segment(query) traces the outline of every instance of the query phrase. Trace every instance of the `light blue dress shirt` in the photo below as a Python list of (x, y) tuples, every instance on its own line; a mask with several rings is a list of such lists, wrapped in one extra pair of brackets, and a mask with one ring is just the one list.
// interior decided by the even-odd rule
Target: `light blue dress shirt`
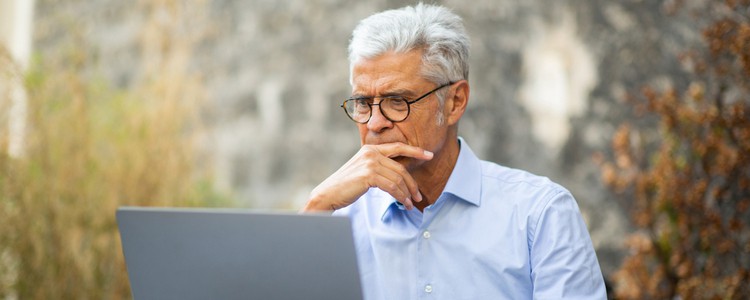
[(444, 190), (436, 202), (421, 212), (417, 209), (407, 210), (390, 195), (373, 187), (355, 203), (333, 213), (351, 217), (365, 299), (451, 299), (606, 299), (606, 292), (601, 272), (587, 229), (575, 200), (567, 190), (545, 178), (522, 171), (479, 160), (463, 140), (459, 139), (461, 149), (457, 162)]

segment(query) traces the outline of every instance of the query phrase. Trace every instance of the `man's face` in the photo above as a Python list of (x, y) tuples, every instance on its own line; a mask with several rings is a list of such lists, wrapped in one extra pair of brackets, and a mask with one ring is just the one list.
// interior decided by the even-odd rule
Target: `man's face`
[[(390, 52), (371, 59), (363, 59), (356, 63), (352, 71), (353, 87), (352, 96), (404, 96), (407, 100), (411, 101), (437, 87), (435, 83), (430, 82), (420, 76), (421, 60), (421, 49), (405, 53), (396, 53)], [(385, 118), (380, 111), (378, 106), (372, 106), (372, 118), (366, 124), (357, 124), (362, 144), (378, 144), (400, 142), (434, 152), (437, 156), (442, 148), (447, 135), (447, 125), (438, 125), (438, 114), (444, 114), (439, 109), (438, 96), (434, 93), (415, 103), (411, 104), (409, 116), (403, 121), (394, 123)], [(394, 158), (411, 170), (425, 162), (403, 157)]]

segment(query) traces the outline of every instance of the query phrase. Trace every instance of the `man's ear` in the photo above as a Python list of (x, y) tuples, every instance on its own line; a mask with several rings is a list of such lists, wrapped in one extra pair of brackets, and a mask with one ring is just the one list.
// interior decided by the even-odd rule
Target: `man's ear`
[(469, 84), (467, 80), (460, 80), (452, 85), (450, 88), (454, 89), (454, 93), (448, 93), (449, 97), (445, 99), (445, 111), (447, 123), (450, 126), (456, 124), (460, 119), (465, 111), (468, 102), (470, 91)]

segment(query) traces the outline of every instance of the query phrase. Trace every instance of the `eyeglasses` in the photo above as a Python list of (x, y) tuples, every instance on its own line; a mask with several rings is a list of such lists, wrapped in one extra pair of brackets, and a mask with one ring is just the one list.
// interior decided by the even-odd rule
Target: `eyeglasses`
[[(379, 106), (380, 111), (385, 118), (392, 122), (400, 122), (404, 120), (409, 116), (410, 110), (410, 105), (423, 99), (435, 92), (445, 87), (452, 85), (455, 82), (450, 82), (436, 88), (417, 98), (409, 102), (404, 96), (365, 97), (351, 98), (345, 100), (341, 106), (349, 118), (355, 122), (363, 124), (369, 122), (372, 115), (372, 106)], [(374, 103), (377, 98), (381, 99), (379, 103)]]

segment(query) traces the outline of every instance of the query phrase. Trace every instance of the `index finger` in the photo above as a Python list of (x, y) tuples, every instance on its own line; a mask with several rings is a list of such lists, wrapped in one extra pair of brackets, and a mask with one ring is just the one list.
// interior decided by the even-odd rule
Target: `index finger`
[(429, 151), (423, 149), (419, 147), (409, 145), (399, 142), (394, 143), (389, 143), (385, 144), (373, 145), (377, 151), (388, 158), (392, 158), (400, 156), (409, 157), (424, 160), (429, 160), (433, 158), (433, 153)]

